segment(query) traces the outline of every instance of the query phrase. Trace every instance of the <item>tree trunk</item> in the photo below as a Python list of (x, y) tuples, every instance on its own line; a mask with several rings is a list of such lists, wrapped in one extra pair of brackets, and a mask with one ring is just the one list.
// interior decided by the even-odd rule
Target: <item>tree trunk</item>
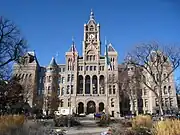
[(163, 116), (164, 114), (162, 105), (162, 101), (160, 99), (159, 101), (159, 109), (161, 117), (161, 120), (163, 120)]

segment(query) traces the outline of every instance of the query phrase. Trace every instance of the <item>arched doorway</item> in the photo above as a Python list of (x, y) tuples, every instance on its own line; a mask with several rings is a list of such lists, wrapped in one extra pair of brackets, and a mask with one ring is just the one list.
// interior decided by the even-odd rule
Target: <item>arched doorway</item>
[(102, 103), (99, 103), (99, 112), (102, 112), (104, 109), (104, 103), (100, 102)]
[(96, 112), (96, 106), (94, 101), (89, 101), (87, 104), (87, 114), (94, 113)]
[(79, 102), (78, 105), (78, 114), (84, 113), (84, 104), (81, 102)]

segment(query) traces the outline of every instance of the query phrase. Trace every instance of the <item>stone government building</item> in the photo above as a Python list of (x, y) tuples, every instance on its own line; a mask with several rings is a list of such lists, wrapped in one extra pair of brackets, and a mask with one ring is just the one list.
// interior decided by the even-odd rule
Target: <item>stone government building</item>
[[(15, 63), (14, 68), (14, 75), (19, 77), (22, 79), (20, 81), (28, 91), (26, 94), (30, 106), (37, 106), (47, 113), (52, 113), (57, 110), (68, 109), (76, 113), (84, 113), (88, 114), (96, 112), (107, 111), (114, 117), (119, 117), (119, 114), (126, 114), (132, 112), (132, 105), (126, 97), (122, 97), (120, 90), (123, 90), (119, 85), (118, 80), (122, 80), (120, 74), (124, 68), (123, 64), (118, 64), (118, 55), (117, 51), (113, 48), (112, 44), (109, 44), (107, 49), (108, 53), (108, 57), (110, 58), (112, 69), (107, 71), (106, 57), (101, 54), (100, 27), (99, 23), (96, 23), (93, 12), (91, 12), (89, 21), (84, 26), (84, 39), (82, 45), (83, 53), (81, 57), (78, 53), (73, 42), (72, 45), (65, 55), (66, 60), (65, 64), (57, 64), (54, 58), (52, 59), (47, 67), (40, 66), (38, 62), (36, 57), (35, 52), (29, 52), (24, 56), (25, 60), (25, 64), (21, 67)], [(154, 108), (156, 107), (155, 97), (152, 96), (152, 92), (148, 91), (147, 89), (143, 89), (143, 95), (141, 95), (142, 102), (142, 106), (140, 108), (137, 103), (138, 99), (134, 99), (135, 105), (135, 112), (139, 112), (139, 107), (142, 113), (151, 113), (155, 112)], [(173, 77), (172, 76), (171, 89), (171, 93), (170, 97), (172, 106), (177, 107), (177, 102), (176, 95), (174, 85)], [(72, 59), (73, 53), (72, 49), (75, 49), (74, 57), (74, 61)], [(132, 68), (128, 68), (130, 73)], [(75, 64), (72, 67), (72, 61)]]

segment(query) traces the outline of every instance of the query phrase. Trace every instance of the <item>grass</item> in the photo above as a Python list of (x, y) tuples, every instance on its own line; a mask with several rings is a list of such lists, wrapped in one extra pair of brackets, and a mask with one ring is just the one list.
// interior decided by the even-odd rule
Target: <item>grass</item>
[(160, 121), (155, 124), (153, 129), (154, 131), (154, 135), (180, 135), (180, 120), (167, 120), (163, 121)]
[(24, 115), (3, 115), (5, 116), (0, 116), (0, 133), (2, 133), (8, 131), (8, 130), (13, 128), (20, 127), (24, 124), (25, 120), (25, 119)]
[(132, 121), (132, 128), (152, 128), (153, 126), (153, 122), (151, 116), (147, 115), (139, 115), (135, 117)]

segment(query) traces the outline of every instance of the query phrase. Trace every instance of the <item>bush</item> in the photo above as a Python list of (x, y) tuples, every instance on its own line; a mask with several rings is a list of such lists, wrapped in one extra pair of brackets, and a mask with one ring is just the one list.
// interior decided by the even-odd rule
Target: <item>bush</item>
[(180, 120), (166, 120), (164, 121), (160, 121), (156, 123), (153, 129), (154, 130), (154, 134), (157, 135), (180, 135)]
[(25, 119), (24, 115), (7, 115), (3, 116), (0, 116), (0, 133), (6, 132), (6, 131), (11, 129), (14, 128), (23, 126)]
[(110, 115), (106, 114), (102, 114), (99, 122), (99, 126), (105, 126), (109, 125), (110, 121)]
[(132, 121), (132, 127), (133, 129), (142, 128), (147, 128), (151, 129), (153, 125), (153, 122), (151, 116), (147, 115), (139, 115), (135, 117)]
[(62, 126), (66, 126), (67, 128), (68, 124), (68, 119), (70, 119), (70, 123), (72, 123), (70, 125), (72, 126), (81, 124), (79, 122), (75, 120), (74, 116), (70, 115), (72, 116), (66, 115), (68, 116), (61, 115), (59, 116), (55, 116), (54, 120), (55, 124), (55, 126), (59, 126), (58, 127)]

